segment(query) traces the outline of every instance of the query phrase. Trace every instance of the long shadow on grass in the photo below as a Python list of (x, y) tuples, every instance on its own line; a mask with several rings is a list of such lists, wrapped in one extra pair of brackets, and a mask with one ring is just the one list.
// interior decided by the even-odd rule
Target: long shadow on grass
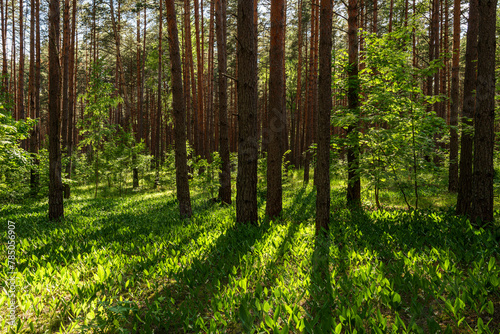
[(308, 302), (309, 306), (310, 318), (305, 321), (306, 330), (310, 333), (331, 333), (333, 324), (332, 309), (334, 306), (333, 292), (330, 269), (330, 251), (331, 241), (328, 235), (321, 233), (315, 237), (314, 249), (311, 262), (310, 287), (309, 285), (310, 298)]
[(313, 216), (315, 208), (315, 203), (314, 201), (315, 197), (315, 193), (311, 190), (306, 193), (307, 188), (302, 186), (298, 191), (293, 198), (288, 207), (285, 207), (284, 212), (290, 216), (292, 220), (298, 222), (302, 222), (306, 221)]
[[(135, 212), (130, 212), (127, 208), (120, 209), (119, 213), (112, 213), (102, 218), (96, 218), (91, 225), (83, 226), (77, 222), (72, 222), (73, 218), (68, 221), (62, 221), (58, 227), (65, 232), (54, 235), (52, 226), (37, 226), (37, 230), (32, 233), (39, 233), (45, 236), (47, 243), (42, 246), (34, 248), (22, 255), (26, 258), (31, 259), (33, 255), (39, 258), (44, 256), (45, 260), (53, 264), (69, 265), (77, 260), (78, 255), (83, 257), (87, 254), (104, 248), (115, 252), (113, 244), (118, 243), (121, 247), (116, 251), (130, 255), (141, 255), (140, 247), (146, 242), (151, 241), (148, 236), (152, 235), (165, 238), (167, 243), (171, 237), (175, 243), (170, 243), (169, 247), (178, 250), (186, 243), (199, 235), (200, 229), (179, 238), (171, 235), (182, 228), (183, 222), (180, 218), (174, 219), (167, 217), (175, 217), (172, 201), (167, 203)], [(154, 260), (150, 260), (143, 264), (136, 270), (141, 270)], [(135, 243), (133, 248), (129, 245)], [(26, 266), (31, 265), (26, 262)]]
[[(227, 229), (204, 256), (193, 261), (192, 265), (178, 272), (172, 277), (170, 282), (165, 285), (160, 293), (161, 297), (166, 297), (167, 302), (165, 314), (166, 319), (161, 319), (161, 323), (154, 324), (156, 333), (174, 333), (195, 329), (192, 327), (200, 316), (206, 314), (210, 306), (210, 301), (213, 294), (223, 289), (229, 282), (229, 275), (238, 272), (242, 256), (251, 250), (252, 246), (268, 232), (271, 223), (266, 222), (259, 226), (248, 224), (235, 224)], [(148, 312), (144, 308), (141, 313)], [(142, 328), (148, 331), (149, 328)], [(172, 300), (174, 305), (170, 304)]]

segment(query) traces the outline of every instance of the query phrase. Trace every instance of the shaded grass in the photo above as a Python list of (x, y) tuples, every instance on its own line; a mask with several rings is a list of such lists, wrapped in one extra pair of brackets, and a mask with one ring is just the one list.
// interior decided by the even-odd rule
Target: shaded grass
[[(216, 204), (200, 192), (192, 195), (195, 214), (191, 219), (180, 220), (174, 195), (168, 192), (142, 190), (129, 193), (124, 197), (93, 198), (75, 192), (75, 198), (65, 203), (66, 218), (58, 223), (47, 222), (47, 201), (28, 200), (22, 205), (11, 204), (0, 208), (2, 219), (16, 221), (19, 332), (123, 333), (199, 333), (334, 332), (359, 333), (384, 332), (411, 333), (466, 332), (493, 332), (500, 327), (499, 260), (498, 236), (489, 231), (474, 229), (465, 219), (454, 217), (451, 210), (423, 210), (349, 211), (344, 208), (343, 182), (335, 178), (332, 182), (331, 230), (326, 238), (314, 236), (315, 192), (311, 183), (304, 188), (300, 173), (295, 172), (286, 178), (283, 216), (274, 222), (262, 219), (259, 225), (234, 225), (235, 207)], [(265, 187), (259, 186), (259, 209), (262, 217), (265, 203)], [(7, 314), (8, 299), (3, 293), (0, 298), (1, 315)], [(8, 277), (6, 266), (2, 266), (2, 282)], [(7, 330), (5, 316), (0, 321), (0, 328)], [(397, 208), (397, 197), (389, 194)], [(0, 263), (7, 263), (3, 252)]]

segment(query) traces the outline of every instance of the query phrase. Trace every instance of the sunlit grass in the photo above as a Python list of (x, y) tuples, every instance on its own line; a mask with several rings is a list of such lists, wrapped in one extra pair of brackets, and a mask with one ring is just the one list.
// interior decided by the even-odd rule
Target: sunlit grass
[[(465, 219), (454, 217), (446, 207), (455, 200), (441, 187), (423, 189), (419, 207), (435, 210), (407, 211), (398, 189), (381, 189), (381, 203), (387, 210), (375, 211), (371, 190), (363, 190), (363, 205), (370, 210), (352, 211), (345, 209), (345, 180), (341, 177), (332, 178), (332, 203), (331, 228), (327, 238), (316, 238), (314, 229), (315, 193), (312, 174), (308, 186), (303, 185), (303, 170), (284, 175), (284, 210), (281, 218), (272, 222), (264, 219), (265, 187), (262, 180), (258, 187), (261, 220), (259, 226), (235, 224), (235, 205), (222, 205), (213, 201), (199, 184), (192, 183), (193, 218), (180, 220), (174, 190), (153, 189), (144, 184), (136, 191), (124, 189), (121, 197), (103, 185), (97, 199), (93, 198), (93, 186), (74, 188), (73, 198), (65, 203), (66, 218), (56, 223), (47, 222), (48, 200), (28, 200), (22, 204), (9, 204), (0, 209), (3, 219), (16, 222), (16, 241), (18, 322), (12, 332), (37, 333), (149, 333), (243, 333), (305, 332), (346, 333), (406, 333), (473, 332), (494, 333), (500, 326), (497, 315), (500, 308), (500, 271), (498, 235), (494, 232), (475, 229)], [(0, 328), (6, 332), (7, 294), (0, 295)], [(0, 255), (2, 281), (7, 278), (6, 253)]]

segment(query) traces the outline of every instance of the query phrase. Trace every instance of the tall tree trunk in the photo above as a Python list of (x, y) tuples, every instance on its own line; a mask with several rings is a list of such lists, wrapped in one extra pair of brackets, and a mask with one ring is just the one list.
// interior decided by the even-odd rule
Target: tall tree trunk
[(227, 69), (226, 44), (227, 36), (227, 25), (226, 12), (227, 0), (216, 0), (216, 24), (218, 65), (219, 95), (219, 137), (219, 151), (222, 162), (221, 171), (219, 175), (220, 184), (219, 193), (219, 199), (224, 203), (231, 204), (231, 178), (228, 130), (227, 101), (227, 79), (226, 75)]
[(304, 150), (306, 151), (304, 165), (304, 182), (306, 185), (309, 181), (311, 153), (310, 146), (315, 140), (315, 133), (314, 129), (315, 127), (314, 120), (316, 119), (314, 115), (316, 103), (315, 86), (316, 81), (315, 78), (317, 74), (316, 57), (316, 43), (318, 32), (317, 28), (318, 10), (317, 1), (313, 0), (311, 3), (311, 36), (309, 64), (309, 74), (307, 94), (307, 107), (305, 142)]
[[(74, 77), (75, 63), (75, 47), (76, 25), (76, 14), (77, 0), (73, 0), (72, 17), (69, 46), (68, 75), (68, 119), (67, 148), (68, 162), (65, 171), (67, 179), (71, 179), (72, 163), (73, 141), (74, 131), (74, 121), (75, 93), (75, 88), (74, 86), (75, 82)], [(66, 184), (64, 190), (64, 198), (70, 198), (71, 191), (69, 184)]]
[(236, 221), (240, 223), (249, 222), (256, 223), (258, 219), (257, 206), (257, 171), (258, 149), (257, 126), (257, 72), (256, 33), (254, 19), (254, 0), (238, 1), (237, 29), (238, 51), (237, 62), (238, 60), (238, 82), (237, 86), (238, 92), (237, 96), (238, 116), (238, 164), (236, 210)]
[(118, 8), (118, 23), (115, 19), (113, 0), (110, 0), (110, 10), (112, 26), (115, 42), (115, 46), (116, 60), (118, 72), (119, 79), (118, 88), (119, 94), (123, 99), (125, 103), (125, 118), (123, 123), (126, 131), (130, 124), (131, 112), (131, 108), (128, 96), (125, 91), (125, 79), (124, 74), (123, 63), (121, 55), (120, 27), (120, 1)]
[[(206, 113), (210, 119), (208, 127), (209, 130), (205, 130), (205, 136), (210, 135), (206, 141), (210, 143), (210, 150), (206, 151), (209, 153), (214, 152), (218, 149), (219, 133), (219, 124), (218, 115), (214, 111), (214, 93), (215, 79), (214, 74), (215, 66), (214, 62), (215, 54), (215, 23), (216, 19), (215, 14), (215, 5), (214, 1), (211, 1), (210, 6), (209, 40), (208, 67), (207, 86), (206, 90), (207, 94), (205, 95), (206, 107), (205, 106)], [(227, 107), (227, 100), (226, 105)]]
[(68, 0), (64, 0), (63, 21), (63, 39), (62, 62), (62, 121), (61, 138), (62, 150), (65, 154), (67, 149), (68, 125), (69, 109), (68, 92), (69, 75), (69, 71), (70, 33), (69, 29), (70, 23), (69, 13), (70, 1)]
[(199, 147), (198, 147), (200, 155), (206, 158), (206, 152), (205, 147), (207, 143), (205, 142), (204, 137), (205, 126), (203, 121), (205, 117), (204, 118), (203, 89), (203, 85), (204, 67), (200, 39), (199, 7), (199, 0), (194, 0), (195, 22), (196, 45), (197, 55), (197, 99), (198, 113), (197, 118), (198, 126), (198, 130), (196, 135), (199, 136), (198, 143)]
[(471, 0), (469, 4), (469, 15), (467, 33), (464, 80), (463, 107), (461, 124), (462, 128), (460, 163), (459, 168), (460, 172), (459, 177), (457, 203), (457, 215), (469, 215), (470, 211), (472, 195), (473, 151), (473, 139), (472, 128), (476, 105), (476, 64), (478, 55), (477, 50), (479, 23), (478, 0)]
[(286, 115), (284, 108), (285, 104), (283, 100), (284, 92), (284, 59), (285, 47), (284, 43), (285, 23), (285, 5), (284, 0), (272, 0), (271, 5), (270, 57), (270, 65), (269, 96), (272, 97), (269, 102), (269, 112), (267, 125), (268, 131), (267, 178), (267, 190), (266, 215), (272, 219), (276, 218), (282, 212), (282, 155), (284, 147), (283, 137), (282, 133), (285, 129)]
[(173, 105), (175, 128), (175, 151), (176, 179), (177, 197), (179, 204), (179, 208), (181, 217), (192, 217), (192, 212), (189, 188), (186, 143), (186, 115), (183, 94), (182, 75), (176, 15), (174, 0), (166, 0), (165, 6), (168, 26), (169, 42), (171, 70)]
[[(29, 118), (35, 119), (35, 51), (35, 4), (34, 0), (30, 0), (30, 49), (29, 76)], [(29, 151), (33, 156), (33, 162), (35, 162), (35, 155), (37, 152), (37, 138), (35, 128), (33, 128), (30, 134), (29, 145)], [(34, 182), (33, 175), (34, 171), (33, 167), (30, 171), (30, 192), (33, 197), (37, 192)], [(2, 5), (0, 2), (0, 8)]]
[(63, 188), (61, 174), (61, 159), (60, 136), (60, 104), (59, 100), (60, 86), (59, 42), (60, 7), (59, 0), (50, 0), (49, 7), (49, 97), (49, 190), (49, 220), (56, 220), (64, 216), (63, 199)]
[(330, 116), (332, 108), (332, 91), (331, 87), (332, 81), (332, 65), (331, 61), (332, 49), (332, 30), (333, 0), (321, 0), (320, 31), (320, 35), (319, 52), (320, 56), (318, 90), (319, 109), (318, 116), (318, 139), (317, 164), (315, 176), (317, 188), (316, 211), (316, 234), (319, 234), (322, 229), (328, 230), (329, 226), (330, 204), (330, 175), (329, 171), (330, 163)]
[(17, 91), (16, 62), (17, 58), (16, 53), (16, 31), (15, 8), (15, 0), (12, 0), (11, 4), (12, 24), (12, 34), (11, 61), (10, 86), (9, 93), (13, 95), (14, 101), (16, 102), (13, 111), (13, 115), (17, 121), (19, 118), (17, 100)]
[(360, 85), (358, 75), (358, 28), (357, 24), (358, 8), (358, 0), (349, 0), (348, 15), (348, 50), (349, 56), (348, 79), (348, 107), (350, 111), (356, 118), (353, 124), (349, 125), (347, 133), (349, 140), (347, 152), (348, 172), (347, 199), (347, 203), (357, 206), (361, 205), (361, 186), (359, 170), (359, 135), (358, 137), (359, 123), (358, 117), (359, 111), (359, 93)]
[[(2, 85), (1, 92), (7, 92), (8, 86), (8, 81), (7, 58), (7, 54), (6, 49), (7, 37), (6, 39), (7, 31), (7, 23), (6, 14), (4, 9), (3, 0), (0, 0), (0, 18), (1, 22), (0, 23), (2, 43), (2, 70), (1, 87)], [(7, 5), (8, 0), (6, 0)]]
[(460, 51), (460, 13), (461, 15), (460, 0), (454, 0), (453, 37), (452, 73), (451, 86), (451, 93), (450, 134), (449, 178), (448, 189), (449, 192), (458, 192), (458, 134), (456, 130), (458, 123), (458, 110), (460, 105), (459, 98), (459, 71), (460, 63), (459, 65)]
[(137, 84), (137, 119), (137, 125), (138, 129), (137, 134), (137, 140), (140, 141), (143, 137), (143, 109), (142, 74), (142, 66), (141, 35), (141, 19), (140, 10), (138, 10), (137, 15), (136, 21), (137, 25), (136, 40), (136, 68), (137, 76), (136, 74)]
[[(19, 3), (19, 65), (17, 95), (17, 104), (19, 119), (26, 119), (24, 101), (24, 15), (23, 4), (24, 0), (20, 0)], [(22, 147), (26, 149), (26, 141), (22, 141)]]
[(302, 120), (301, 116), (302, 110), (302, 64), (303, 60), (302, 51), (303, 42), (302, 21), (302, 8), (303, 1), (299, 0), (298, 7), (298, 28), (297, 32), (298, 36), (298, 52), (297, 75), (296, 105), (295, 118), (295, 123), (296, 127), (295, 132), (295, 147), (293, 147), (293, 162), (297, 168), (300, 164), (300, 158), (302, 153), (300, 143), (300, 127)]
[(495, 70), (496, 32), (496, 18), (497, 0), (479, 0), (479, 24), (477, 74), (476, 102), (474, 146), (473, 179), (473, 193), (470, 218), (473, 223), (479, 220), (483, 223), (494, 222), (493, 211), (493, 189), (494, 167), (493, 163), (495, 136)]
[(393, 16), (394, 0), (390, 0), (389, 17), (388, 32), (390, 33), (392, 32), (393, 20)]
[(157, 171), (156, 179), (155, 183), (157, 187), (159, 182), (159, 178), (160, 154), (161, 123), (162, 99), (162, 73), (163, 69), (162, 65), (163, 51), (162, 47), (163, 29), (163, 2), (160, 0), (159, 7), (159, 35), (158, 37), (159, 41), (158, 80), (158, 84), (157, 88), (158, 92), (157, 101), (156, 120), (156, 124), (154, 144), (155, 167)]
[[(34, 87), (34, 118), (38, 120), (38, 121), (33, 130), (31, 137), (36, 144), (31, 147), (33, 153), (38, 153), (41, 138), (40, 133), (41, 126), (40, 111), (40, 79), (41, 75), (40, 71), (41, 67), (40, 35), (40, 29), (39, 0), (35, 0), (35, 17), (36, 21), (35, 28), (35, 48)], [(39, 184), (39, 173), (38, 171), (39, 161), (36, 157), (34, 160), (35, 168), (32, 168), (30, 174), (30, 187), (33, 195), (37, 195)]]
[[(139, 142), (143, 137), (143, 102), (142, 85), (142, 81), (141, 76), (142, 72), (141, 63), (142, 65), (141, 56), (141, 33), (140, 35), (141, 25), (140, 10), (137, 10), (136, 23), (136, 89), (137, 98), (136, 105), (137, 129), (136, 136), (136, 140)], [(134, 166), (132, 172), (133, 170), (133, 188), (137, 188), (139, 186), (139, 182), (138, 167)], [(134, 155), (133, 159), (135, 165), (137, 157)]]

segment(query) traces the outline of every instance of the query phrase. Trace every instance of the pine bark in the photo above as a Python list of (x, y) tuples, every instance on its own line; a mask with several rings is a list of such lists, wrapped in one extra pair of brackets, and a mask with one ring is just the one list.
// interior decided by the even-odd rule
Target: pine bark
[(319, 70), (318, 93), (319, 106), (318, 119), (318, 137), (317, 166), (315, 172), (317, 190), (316, 209), (316, 234), (318, 234), (323, 230), (328, 230), (329, 226), (330, 204), (330, 175), (329, 171), (330, 163), (330, 116), (332, 108), (332, 66), (331, 62), (332, 50), (332, 28), (333, 6), (333, 0), (321, 0), (320, 15), (320, 33), (319, 52), (320, 66)]
[(179, 204), (180, 216), (187, 218), (192, 216), (192, 212), (189, 188), (186, 145), (186, 115), (183, 94), (182, 74), (176, 15), (174, 0), (166, 0), (165, 6), (168, 26), (169, 42), (171, 70), (172, 90), (174, 119), (175, 125), (175, 153), (176, 179), (177, 197)]
[(473, 177), (473, 193), (470, 218), (472, 222), (481, 221), (481, 224), (494, 221), (493, 212), (493, 188), (494, 168), (493, 164), (495, 137), (495, 70), (495, 61), (496, 39), (496, 16), (497, 0), (479, 0), (479, 24), (478, 47), (477, 76), (476, 101), (474, 148)]
[[(69, 49), (68, 89), (68, 122), (67, 145), (67, 154), (69, 158), (65, 171), (67, 179), (71, 179), (72, 166), (73, 140), (75, 130), (74, 127), (75, 124), (74, 119), (75, 97), (75, 80), (74, 76), (75, 64), (75, 53), (76, 21), (76, 14), (77, 0), (74, 0), (72, 7), (72, 17), (70, 34)], [(70, 198), (71, 190), (69, 184), (66, 184), (64, 190), (64, 198)]]
[[(24, 98), (24, 36), (24, 15), (23, 4), (24, 0), (20, 0), (19, 3), (19, 64), (17, 94), (17, 104), (19, 119), (25, 119), (26, 117), (25, 113)], [(26, 149), (26, 141), (22, 141), (22, 147)]]
[(254, 0), (238, 1), (237, 28), (238, 52), (237, 58), (238, 64), (237, 104), (238, 108), (238, 164), (236, 210), (236, 222), (241, 223), (256, 223), (258, 219), (257, 206), (257, 169), (258, 149), (257, 126), (257, 65), (256, 32), (254, 20)]
[(460, 104), (459, 98), (460, 92), (459, 71), (460, 63), (459, 65), (460, 51), (460, 0), (454, 0), (453, 27), (453, 49), (452, 62), (451, 85), (451, 95), (450, 128), (450, 138), (449, 175), (448, 192), (458, 192), (458, 177), (459, 173), (458, 166), (458, 134), (456, 128), (458, 124), (458, 112)]
[[(358, 9), (358, 0), (349, 0), (348, 15), (348, 52), (349, 56), (348, 79), (348, 108), (353, 115), (359, 115), (359, 92), (360, 86), (358, 75), (358, 27), (357, 23)], [(357, 119), (354, 124), (349, 125), (347, 132), (348, 137), (350, 138), (347, 150), (348, 176), (347, 193), (347, 203), (358, 207), (361, 203), (361, 185), (359, 171), (359, 138), (358, 134), (359, 126), (359, 122)]]
[(471, 0), (469, 4), (469, 15), (467, 33), (464, 80), (463, 102), (463, 106), (461, 124), (462, 129), (461, 142), (461, 150), (459, 168), (460, 172), (459, 177), (457, 201), (457, 215), (469, 215), (470, 211), (472, 195), (473, 151), (473, 137), (472, 130), (473, 122), (476, 106), (476, 99), (475, 94), (477, 78), (476, 70), (478, 53), (477, 51), (479, 23), (478, 0)]
[(69, 70), (70, 34), (69, 29), (70, 23), (69, 14), (70, 0), (64, 0), (63, 19), (63, 39), (62, 62), (62, 116), (61, 143), (63, 152), (66, 153), (67, 147), (69, 107), (68, 92), (69, 74)]
[(197, 98), (198, 116), (197, 114), (198, 130), (195, 136), (198, 136), (198, 146), (199, 152), (201, 156), (206, 158), (208, 150), (205, 147), (207, 143), (206, 142), (204, 133), (206, 124), (202, 121), (205, 119), (204, 110), (204, 103), (203, 99), (204, 95), (203, 89), (204, 67), (200, 40), (199, 5), (199, 0), (194, 0), (195, 24), (195, 33), (197, 56)]
[(220, 182), (219, 195), (219, 199), (224, 203), (231, 204), (231, 178), (229, 145), (228, 130), (229, 132), (227, 109), (227, 91), (228, 87), (226, 74), (227, 70), (226, 42), (227, 40), (227, 25), (226, 12), (227, 0), (216, 0), (216, 24), (217, 46), (218, 65), (219, 103), (219, 147), (220, 157), (222, 161), (221, 170), (219, 177)]
[[(8, 80), (7, 57), (6, 47), (7, 39), (6, 37), (7, 33), (7, 25), (6, 14), (4, 8), (3, 0), (0, 0), (0, 21), (1, 19), (0, 25), (1, 29), (2, 47), (2, 74), (1, 83), (2, 89), (1, 87), (2, 92), (7, 92), (8, 86)], [(7, 2), (9, 0), (6, 0), (6, 4)]]
[(295, 120), (295, 133), (294, 146), (292, 147), (293, 155), (293, 162), (297, 168), (299, 167), (301, 160), (300, 158), (302, 153), (301, 149), (300, 140), (300, 128), (302, 120), (301, 116), (302, 112), (302, 66), (303, 58), (302, 54), (303, 44), (302, 19), (302, 8), (303, 1), (299, 0), (298, 7), (298, 28), (297, 32), (298, 36), (298, 51), (297, 74), (297, 82), (295, 114), (294, 116)]
[(59, 59), (59, 41), (60, 9), (59, 0), (50, 0), (49, 7), (49, 98), (49, 105), (48, 109), (49, 113), (49, 220), (56, 220), (64, 217), (63, 198), (63, 188), (61, 174), (61, 158), (60, 135), (60, 104), (59, 100), (60, 86), (60, 76), (61, 78)]
[[(154, 149), (155, 162), (155, 166), (157, 170), (159, 169), (161, 152), (160, 149), (161, 127), (162, 103), (162, 79), (163, 65), (162, 61), (163, 55), (163, 45), (162, 41), (163, 37), (163, 1), (160, 1), (159, 8), (159, 37), (158, 35), (159, 43), (159, 55), (158, 72), (157, 101), (156, 120), (156, 124), (154, 144), (155, 150)], [(156, 183), (158, 183), (157, 179)]]
[(273, 0), (271, 4), (270, 56), (269, 97), (269, 113), (267, 121), (268, 135), (267, 176), (267, 190), (266, 215), (272, 219), (278, 217), (282, 210), (282, 155), (284, 147), (283, 135), (282, 134), (285, 129), (286, 117), (284, 95), (284, 57), (285, 47), (284, 43), (285, 23), (285, 5), (284, 0)]
[[(37, 119), (36, 103), (35, 74), (35, 62), (36, 58), (35, 51), (35, 27), (36, 23), (35, 8), (35, 1), (31, 0), (30, 5), (31, 12), (30, 19), (30, 52), (29, 75), (29, 103), (30, 117), (33, 119)], [(38, 153), (38, 130), (37, 132), (38, 124), (32, 130), (30, 134), (30, 139), (29, 152), (33, 154), (33, 163), (37, 165), (36, 153)], [(31, 168), (30, 173), (30, 191), (32, 196), (35, 196), (38, 192), (38, 174), (36, 168)], [(1, 2), (0, 6), (2, 6)]]

